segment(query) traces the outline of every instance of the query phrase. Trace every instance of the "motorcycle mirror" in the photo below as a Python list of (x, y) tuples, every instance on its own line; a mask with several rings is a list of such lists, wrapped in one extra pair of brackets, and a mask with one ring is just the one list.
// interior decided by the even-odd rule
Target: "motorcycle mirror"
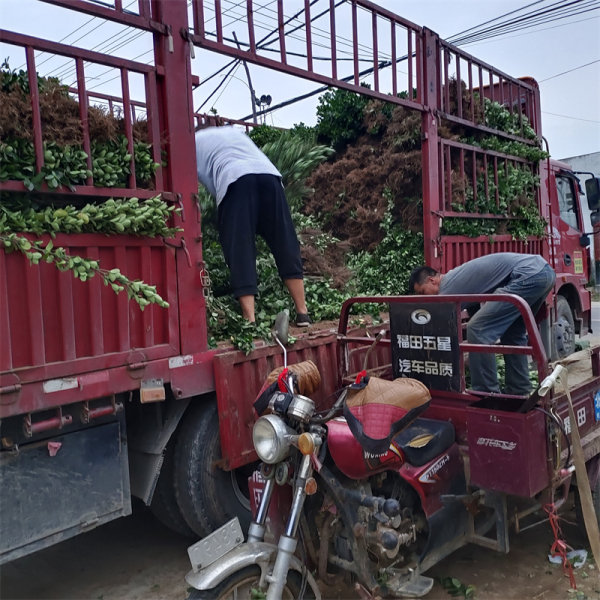
[(276, 317), (274, 326), (273, 331), (273, 335), (274, 339), (282, 345), (287, 345), (289, 338), (289, 312), (286, 308), (286, 310), (279, 312)]

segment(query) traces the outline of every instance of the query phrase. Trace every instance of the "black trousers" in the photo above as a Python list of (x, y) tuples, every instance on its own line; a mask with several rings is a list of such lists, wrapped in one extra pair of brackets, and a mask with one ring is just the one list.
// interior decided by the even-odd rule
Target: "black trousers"
[(250, 174), (242, 177), (230, 185), (218, 209), (219, 238), (231, 276), (231, 285), (235, 297), (257, 294), (256, 252), (256, 234), (261, 235), (268, 245), (274, 257), (280, 277), (284, 279), (303, 279), (303, 272), (300, 248), (283, 188), (280, 178), (267, 174)]

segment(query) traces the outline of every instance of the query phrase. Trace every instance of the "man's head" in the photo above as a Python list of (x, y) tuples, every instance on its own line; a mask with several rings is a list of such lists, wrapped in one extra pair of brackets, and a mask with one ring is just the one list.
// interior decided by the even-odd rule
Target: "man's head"
[(436, 295), (439, 293), (441, 278), (441, 274), (431, 267), (425, 266), (421, 266), (414, 269), (410, 276), (408, 284), (409, 293), (412, 293), (422, 295)]

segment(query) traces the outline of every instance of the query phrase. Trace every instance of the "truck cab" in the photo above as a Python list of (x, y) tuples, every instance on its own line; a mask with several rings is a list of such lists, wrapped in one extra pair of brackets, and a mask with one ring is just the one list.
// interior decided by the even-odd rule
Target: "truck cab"
[[(557, 295), (554, 338), (556, 354), (560, 356), (566, 356), (574, 350), (575, 334), (582, 336), (591, 331), (591, 291), (585, 287), (592, 272), (592, 258), (590, 252), (590, 232), (586, 230), (584, 218), (583, 193), (580, 180), (567, 164), (558, 161), (548, 160), (541, 164), (541, 179), (547, 182), (547, 190), (541, 189), (542, 198), (547, 191), (546, 209), (548, 212), (544, 215), (549, 224), (549, 261), (555, 270), (557, 275), (555, 291)], [(593, 195), (590, 210), (597, 210), (592, 206), (599, 201), (594, 199), (593, 184), (589, 192)], [(597, 186), (597, 179), (592, 178), (592, 182)]]

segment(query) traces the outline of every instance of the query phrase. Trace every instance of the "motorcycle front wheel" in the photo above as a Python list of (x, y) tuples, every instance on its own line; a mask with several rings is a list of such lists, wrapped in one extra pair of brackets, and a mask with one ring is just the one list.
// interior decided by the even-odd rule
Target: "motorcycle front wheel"
[[(192, 590), (187, 600), (248, 600), (260, 597), (257, 593), (261, 572), (260, 567), (252, 565), (233, 574), (227, 578), (216, 587), (208, 590)], [(305, 591), (302, 595), (302, 576), (296, 571), (290, 571), (283, 591), (282, 600), (294, 600), (302, 598), (306, 600), (313, 599), (316, 597), (307, 582)]]

